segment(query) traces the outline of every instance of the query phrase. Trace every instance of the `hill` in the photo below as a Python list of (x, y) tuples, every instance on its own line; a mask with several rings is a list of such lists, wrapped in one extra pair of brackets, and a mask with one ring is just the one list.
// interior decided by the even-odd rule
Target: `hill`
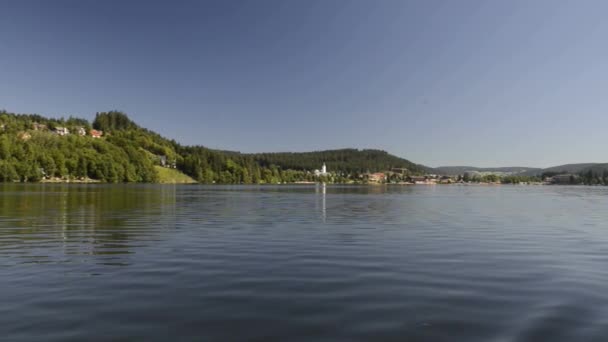
[(426, 169), (422, 166), (379, 150), (364, 150), (350, 149), (297, 153), (278, 153), (244, 154), (237, 152), (212, 150), (202, 146), (185, 146), (138, 125), (121, 112), (115, 111), (97, 113), (92, 123), (80, 118), (56, 119), (33, 114), (17, 114), (0, 111), (0, 181), (15, 181), (28, 182), (46, 180), (95, 180), (103, 182), (158, 182), (170, 180), (189, 181), (185, 176), (202, 183), (245, 184), (276, 183), (320, 180), (312, 171), (321, 167), (324, 161), (331, 173), (322, 179), (329, 182), (358, 181), (361, 173), (387, 170), (391, 168), (406, 168), (413, 173), (423, 173)]
[(515, 167), (504, 167), (484, 168), (468, 166), (442, 166), (434, 168), (437, 174), (448, 175), (459, 175), (463, 174), (468, 171), (487, 172), (493, 172), (511, 174), (521, 174), (530, 172), (534, 172), (541, 169), (536, 168), (513, 166)]
[(418, 165), (410, 161), (390, 154), (383, 150), (365, 149), (361, 150), (355, 149), (340, 149), (336, 150), (328, 150), (311, 152), (293, 153), (289, 152), (283, 153), (271, 153), (249, 154), (256, 162), (263, 166), (277, 165), (285, 169), (302, 170), (311, 170), (318, 169), (324, 162), (329, 170), (338, 170), (349, 174), (354, 173), (375, 172), (387, 170), (394, 168), (405, 168), (414, 173), (424, 173), (426, 170), (424, 166)]
[[(140, 147), (120, 134), (113, 135), (106, 138), (96, 139), (91, 136), (80, 136), (92, 132), (92, 125), (85, 120), (74, 118), (54, 120), (35, 115), (17, 115), (0, 111), (0, 181), (38, 181), (44, 178), (55, 179), (92, 179), (108, 182), (157, 182), (157, 175), (154, 169), (154, 161), (147, 157)], [(65, 134), (70, 131), (76, 134)]]
[(531, 176), (544, 174), (547, 173), (580, 173), (591, 167), (598, 165), (605, 165), (607, 164), (593, 163), (580, 163), (576, 164), (567, 164), (556, 166), (540, 169), (536, 169), (530, 170), (525, 172), (526, 175), (531, 175)]
[(564, 174), (570, 174), (575, 175), (571, 183), (575, 184), (598, 185), (608, 185), (608, 163), (580, 163), (576, 164), (567, 164), (546, 168), (536, 172), (531, 176), (539, 176), (543, 179), (557, 175)]

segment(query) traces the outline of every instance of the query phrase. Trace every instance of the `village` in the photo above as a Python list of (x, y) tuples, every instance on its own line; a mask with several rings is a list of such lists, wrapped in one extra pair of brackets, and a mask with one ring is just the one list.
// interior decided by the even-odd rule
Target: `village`
[[(521, 185), (568, 185), (584, 183), (584, 178), (577, 174), (562, 172), (556, 172), (535, 176), (527, 176), (512, 172), (490, 172), (466, 171), (451, 175), (419, 172), (422, 170), (412, 170), (402, 167), (394, 167), (384, 171), (368, 172), (362, 172), (329, 171), (327, 166), (324, 162), (321, 168), (313, 171), (304, 171), (305, 179), (290, 181), (297, 183), (319, 183), (360, 184), (379, 185), (384, 184), (407, 185), (467, 184), (484, 185), (516, 184)], [(104, 136), (104, 132), (84, 125), (66, 125), (42, 124), (38, 122), (34, 122), (26, 126), (30, 129), (17, 132), (17, 138), (24, 141), (30, 140), (35, 132), (42, 132), (53, 134), (57, 136), (64, 137), (71, 135), (99, 139)], [(156, 165), (168, 169), (178, 169), (178, 159), (173, 155), (166, 155), (152, 152), (150, 156)], [(0, 126), (0, 131), (5, 131), (9, 128), (5, 123)]]
[(409, 174), (408, 169), (398, 168), (394, 168), (389, 171), (370, 173), (365, 173), (359, 177), (367, 184), (389, 184), (418, 185), (452, 184), (460, 181), (457, 178), (448, 176), (442, 176), (434, 174), (414, 175)]
[(314, 170), (314, 175), (322, 182), (330, 181), (336, 177), (345, 177), (351, 180), (347, 183), (376, 185), (385, 184), (410, 185), (464, 184), (481, 185), (498, 185), (505, 184), (528, 185), (550, 185), (577, 184), (580, 180), (580, 176), (568, 173), (558, 174), (548, 177), (528, 176), (519, 174), (515, 172), (490, 172), (466, 171), (460, 174), (448, 175), (442, 175), (431, 173), (423, 174), (417, 173), (413, 173), (406, 168), (392, 168), (388, 171), (374, 172), (366, 172), (355, 176), (351, 175), (347, 175), (341, 172), (329, 172), (326, 165), (324, 163), (320, 170)]
[[(392, 184), (413, 185), (418, 184), (422, 185), (449, 184), (460, 182), (463, 181), (457, 177), (442, 176), (434, 174), (416, 175), (412, 174), (407, 168), (392, 168), (388, 171), (378, 172), (367, 172), (359, 175), (352, 180), (353, 183), (374, 184)], [(333, 175), (339, 175), (343, 176), (343, 174), (339, 172), (337, 173), (329, 172), (325, 162), (320, 170), (314, 170), (314, 175), (323, 181)]]
[[(31, 129), (34, 131), (47, 132), (51, 132), (59, 136), (66, 136), (71, 134), (70, 129), (66, 127), (60, 126), (55, 126), (51, 128), (44, 124), (33, 122)], [(87, 130), (84, 126), (78, 126), (72, 129), (76, 135), (81, 136), (89, 136), (93, 138), (101, 138), (103, 135), (103, 131), (94, 129)], [(31, 134), (26, 131), (18, 133), (18, 137), (22, 140), (27, 140), (31, 139)], [(5, 129), (3, 124), (0, 128), (1, 129)]]

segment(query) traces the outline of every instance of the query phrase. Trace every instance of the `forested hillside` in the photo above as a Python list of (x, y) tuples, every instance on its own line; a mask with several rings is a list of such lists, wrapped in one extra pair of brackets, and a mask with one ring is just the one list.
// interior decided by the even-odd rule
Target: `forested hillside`
[(336, 150), (331, 150), (311, 152), (293, 153), (271, 153), (251, 154), (255, 161), (263, 166), (278, 165), (285, 169), (304, 170), (309, 170), (319, 168), (321, 164), (326, 163), (329, 170), (338, 170), (350, 174), (354, 173), (375, 172), (389, 170), (392, 168), (405, 168), (414, 173), (422, 173), (426, 171), (424, 167), (413, 163), (408, 160), (400, 158), (380, 150), (366, 149), (362, 150), (352, 149), (340, 149)]
[(96, 180), (104, 182), (159, 182), (158, 167), (172, 168), (185, 174), (202, 183), (246, 184), (253, 183), (275, 183), (320, 180), (312, 171), (319, 168), (325, 161), (331, 173), (322, 179), (331, 182), (358, 181), (360, 173), (387, 170), (393, 168), (406, 168), (413, 173), (423, 173), (423, 167), (379, 150), (362, 150), (350, 149), (301, 153), (242, 154), (235, 152), (213, 150), (200, 146), (185, 146), (139, 126), (128, 118), (126, 114), (116, 111), (97, 113), (93, 122), (78, 118), (58, 119), (46, 118), (38, 115), (16, 114), (0, 111), (0, 181), (17, 181), (28, 182), (46, 180), (64, 181), (69, 180)]
[(81, 179), (88, 178), (106, 182), (155, 182), (157, 178), (153, 160), (134, 142), (119, 134), (96, 140), (90, 136), (81, 136), (75, 133), (62, 136), (54, 132), (61, 128), (65, 128), (76, 133), (81, 127), (85, 132), (90, 132), (92, 126), (85, 120), (73, 118), (56, 120), (34, 115), (16, 115), (0, 111), (0, 181), (39, 181), (45, 178), (54, 178), (65, 179), (70, 178)]
[(556, 166), (540, 169), (533, 169), (525, 172), (526, 175), (541, 175), (547, 173), (559, 174), (562, 173), (579, 173), (598, 164), (599, 163), (580, 163), (576, 164), (567, 164)]

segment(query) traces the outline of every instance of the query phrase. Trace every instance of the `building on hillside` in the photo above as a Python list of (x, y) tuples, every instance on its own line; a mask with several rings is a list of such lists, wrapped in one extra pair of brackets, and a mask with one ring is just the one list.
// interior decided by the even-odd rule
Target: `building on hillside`
[(78, 127), (77, 130), (77, 134), (80, 136), (86, 136), (86, 131), (84, 127)]
[(166, 167), (167, 165), (167, 157), (163, 155), (159, 155), (161, 156), (158, 156), (159, 162), (162, 167)]
[(177, 167), (177, 159), (169, 160), (167, 156), (163, 155), (158, 155), (156, 156), (159, 164), (163, 167), (176, 169)]
[(324, 176), (328, 175), (327, 168), (325, 163), (323, 163), (321, 170), (314, 170), (315, 176)]
[(68, 128), (64, 127), (56, 127), (54, 131), (57, 134), (61, 136), (64, 136), (69, 134), (70, 133)]
[(92, 129), (90, 132), (91, 137), (94, 138), (101, 138), (102, 134), (103, 136), (103, 131), (99, 130)]

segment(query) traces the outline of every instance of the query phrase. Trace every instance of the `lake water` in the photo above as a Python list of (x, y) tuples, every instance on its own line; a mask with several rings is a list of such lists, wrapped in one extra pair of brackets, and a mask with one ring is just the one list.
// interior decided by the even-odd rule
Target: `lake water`
[(608, 337), (608, 187), (504, 186), (395, 186), (356, 187), (342, 186), (192, 186), (128, 185), (0, 185), (0, 336), (3, 341), (189, 340), (220, 341), (606, 341)]

